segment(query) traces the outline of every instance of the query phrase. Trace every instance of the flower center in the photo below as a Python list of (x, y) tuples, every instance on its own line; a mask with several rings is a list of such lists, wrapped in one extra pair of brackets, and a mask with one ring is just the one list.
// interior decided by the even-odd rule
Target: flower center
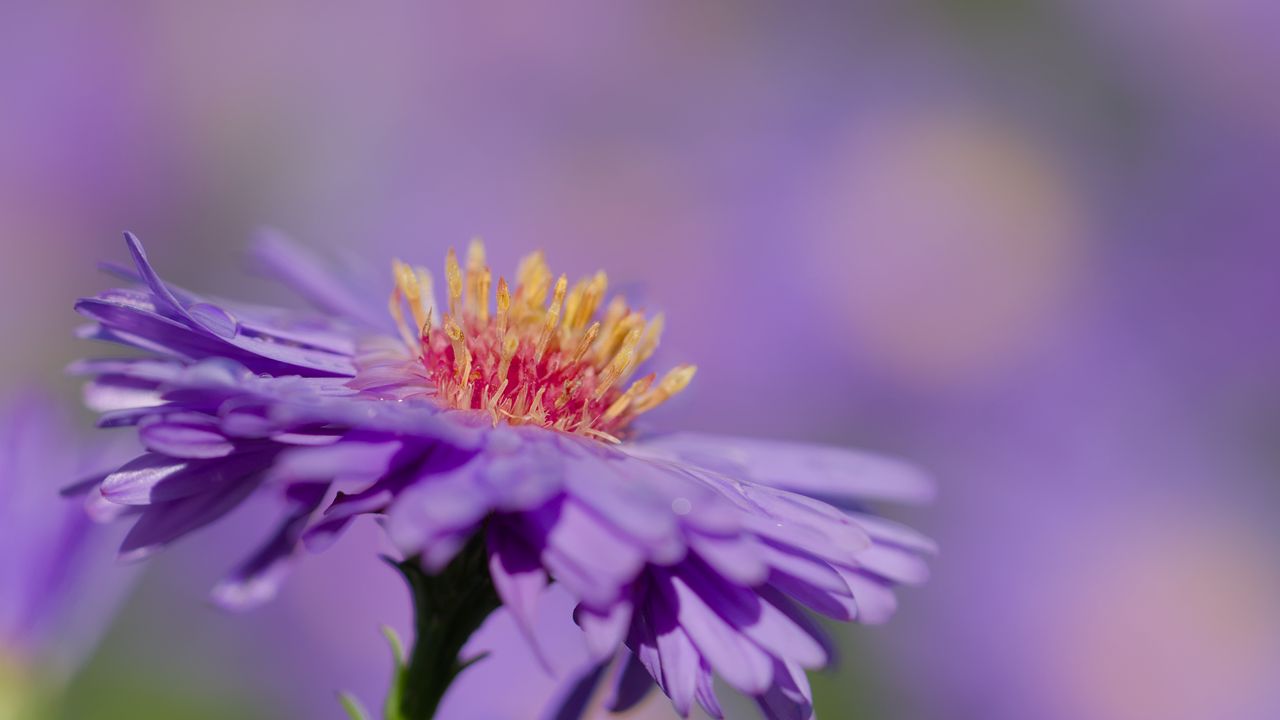
[[(603, 306), (608, 283), (603, 271), (569, 286), (564, 274), (555, 281), (540, 251), (525, 257), (518, 266), (514, 292), (503, 277), (491, 294), (492, 278), (481, 242), (475, 241), (469, 247), (465, 270), (451, 248), (446, 259), (448, 303), (437, 322), (431, 276), (425, 269), (394, 262), (395, 285), (389, 307), (406, 345), (421, 365), (422, 373), (438, 402), (454, 408), (488, 411), (495, 423), (532, 424), (616, 441), (633, 419), (686, 388), (695, 373), (694, 365), (677, 366), (659, 379), (652, 373), (631, 381), (635, 372), (656, 350), (664, 322), (660, 314), (649, 320), (618, 295)], [(497, 297), (491, 308), (490, 295)]]

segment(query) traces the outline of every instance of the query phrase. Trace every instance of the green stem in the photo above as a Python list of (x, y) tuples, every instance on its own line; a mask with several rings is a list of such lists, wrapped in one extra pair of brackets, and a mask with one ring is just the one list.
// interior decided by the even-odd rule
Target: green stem
[(462, 663), (459, 654), (470, 637), (500, 604), (489, 573), (485, 543), (482, 532), (477, 534), (447, 567), (435, 576), (427, 574), (416, 556), (394, 564), (409, 584), (413, 601), (415, 634), (414, 642), (406, 663), (399, 669), (384, 711), (388, 720), (432, 720), (452, 681), (468, 666), (481, 658)]

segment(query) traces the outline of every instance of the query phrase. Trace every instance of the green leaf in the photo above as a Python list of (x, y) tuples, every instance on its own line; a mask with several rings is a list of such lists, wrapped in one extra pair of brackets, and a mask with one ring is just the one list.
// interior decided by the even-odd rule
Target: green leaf
[(359, 700), (349, 693), (343, 692), (339, 692), (338, 698), (343, 708), (351, 720), (369, 720), (369, 716)]
[(404, 658), (404, 649), (403, 644), (397, 632), (389, 626), (383, 625), (381, 630), (389, 645), (391, 650), (393, 661), (392, 681), (384, 704), (384, 719), (389, 720), (403, 720), (401, 707), (405, 687), (408, 681), (408, 671)]
[(404, 648), (403, 643), (396, 630), (388, 625), (382, 625), (380, 629), (391, 649), (396, 669), (401, 668), (404, 664)]

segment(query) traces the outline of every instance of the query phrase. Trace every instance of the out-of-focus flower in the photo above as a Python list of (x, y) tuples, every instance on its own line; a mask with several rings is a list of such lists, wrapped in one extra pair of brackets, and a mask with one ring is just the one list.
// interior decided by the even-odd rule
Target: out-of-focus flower
[(31, 717), (37, 694), (60, 682), (89, 651), (118, 597), (119, 581), (97, 586), (91, 596), (83, 593), (93, 569), (92, 548), (102, 530), (96, 529), (80, 507), (59, 496), (60, 490), (78, 480), (92, 459), (80, 449), (68, 422), (54, 410), (53, 399), (34, 393), (0, 407), (0, 545), (7, 549), (0, 563), (0, 719)]
[(330, 543), (356, 516), (378, 514), (396, 546), (430, 573), (455, 572), (474, 547), (484, 552), (496, 594), (531, 640), (536, 604), (551, 578), (578, 603), (574, 614), (591, 652), (601, 663), (618, 657), (609, 708), (630, 708), (657, 681), (683, 715), (696, 701), (712, 716), (723, 716), (711, 684), (714, 672), (737, 690), (754, 697), (769, 718), (809, 717), (813, 709), (804, 670), (827, 664), (828, 646), (801, 606), (841, 620), (883, 622), (896, 607), (891, 585), (924, 581), (931, 543), (913, 531), (869, 514), (865, 502), (927, 500), (932, 485), (913, 468), (897, 461), (840, 449), (690, 434), (645, 436), (632, 421), (684, 389), (694, 375), (692, 366), (631, 379), (657, 345), (663, 319), (648, 320), (617, 297), (607, 303), (603, 272), (570, 286), (563, 275), (557, 281), (536, 252), (521, 263), (514, 287), (492, 277), (479, 243), (472, 244), (463, 266), (451, 251), (445, 273), (446, 304), (437, 305), (428, 271), (395, 262), (389, 319), (282, 238), (268, 235), (257, 251), (262, 264), (324, 312), (320, 316), (203, 298), (161, 281), (134, 237), (127, 238), (137, 271), (114, 269), (140, 285), (81, 300), (76, 308), (93, 322), (83, 334), (147, 351), (144, 358), (83, 361), (77, 370), (93, 376), (85, 395), (107, 426), (134, 426), (146, 452), (103, 479), (101, 497), (138, 516), (121, 549), (126, 557), (142, 557), (223, 515), (261, 488), (282, 493), (293, 507), (268, 541), (214, 592), (222, 605), (242, 606), (270, 598), (298, 547)]
[(1044, 616), (1057, 619), (1047, 637), (1063, 650), (1047, 660), (1046, 694), (1057, 701), (1064, 717), (1088, 717), (1103, 720), (1156, 717), (1178, 720), (1219, 717), (1247, 720), (1273, 717), (1280, 708), (1280, 690), (1274, 682), (1280, 667), (1280, 639), (1275, 632), (1274, 609), (1280, 600), (1280, 577), (1266, 548), (1274, 546), (1275, 531), (1263, 531), (1246, 511), (1225, 512), (1200, 498), (1169, 498), (1165, 507), (1150, 508), (1145, 516), (1100, 522), (1078, 550), (1078, 561), (1064, 564), (1045, 589)]
[(814, 284), (857, 355), (866, 357), (881, 373), (921, 385), (961, 385), (991, 377), (1025, 354), (1060, 317), (1083, 264), (1090, 229), (1081, 193), (1074, 187), (1059, 158), (1012, 123), (969, 110), (939, 106), (926, 112), (898, 109), (863, 121), (833, 155), (831, 171), (814, 196)]

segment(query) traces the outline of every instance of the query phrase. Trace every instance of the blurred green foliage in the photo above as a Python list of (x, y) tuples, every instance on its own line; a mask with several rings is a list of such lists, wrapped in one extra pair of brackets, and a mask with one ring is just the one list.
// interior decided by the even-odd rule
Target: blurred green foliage
[(124, 609), (95, 653), (68, 686), (57, 711), (49, 714), (50, 719), (64, 720), (271, 720), (289, 715), (279, 710), (245, 679), (230, 675), (231, 668), (219, 662), (209, 648), (194, 648), (189, 645), (190, 637), (169, 618), (149, 607), (144, 597), (136, 597)]

